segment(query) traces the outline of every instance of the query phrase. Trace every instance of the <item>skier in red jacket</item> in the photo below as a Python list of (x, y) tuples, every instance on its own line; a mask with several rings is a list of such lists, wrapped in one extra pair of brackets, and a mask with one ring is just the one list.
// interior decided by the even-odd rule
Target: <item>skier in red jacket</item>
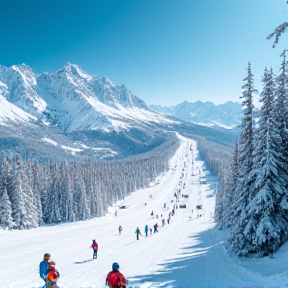
[(91, 247), (93, 250), (93, 259), (97, 259), (98, 245), (98, 244), (95, 239), (94, 239), (92, 243)]
[(110, 288), (126, 288), (127, 281), (126, 280), (123, 274), (119, 272), (119, 264), (115, 262), (115, 263), (112, 264), (112, 271), (109, 272), (106, 278), (106, 285)]

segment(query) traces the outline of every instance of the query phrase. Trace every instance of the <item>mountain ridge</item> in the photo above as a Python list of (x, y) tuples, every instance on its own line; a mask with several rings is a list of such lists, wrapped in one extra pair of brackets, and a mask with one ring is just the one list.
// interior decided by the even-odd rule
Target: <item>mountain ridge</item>
[[(149, 151), (160, 145), (171, 138), (172, 133), (195, 133), (199, 135), (209, 134), (213, 140), (219, 131), (208, 129), (201, 132), (201, 128), (170, 116), (156, 113), (149, 109), (145, 102), (133, 94), (124, 84), (116, 85), (105, 76), (98, 77), (89, 75), (77, 65), (68, 63), (65, 66), (52, 73), (35, 74), (31, 68), (24, 64), (7, 67), (0, 65), (0, 150), (8, 155), (21, 153), (23, 159), (38, 158), (45, 162), (52, 160), (66, 160), (71, 161), (76, 158), (85, 159), (102, 159), (121, 158)], [(234, 135), (229, 135), (222, 129), (223, 136), (227, 134), (228, 139), (233, 139)]]
[(165, 115), (169, 115), (181, 120), (200, 125), (209, 126), (217, 126), (230, 129), (234, 128), (241, 125), (241, 121), (243, 116), (242, 107), (240, 103), (229, 101), (222, 104), (217, 105), (210, 101), (204, 102), (199, 100), (193, 103), (186, 101), (180, 103), (174, 106), (150, 105), (149, 108), (153, 111)]

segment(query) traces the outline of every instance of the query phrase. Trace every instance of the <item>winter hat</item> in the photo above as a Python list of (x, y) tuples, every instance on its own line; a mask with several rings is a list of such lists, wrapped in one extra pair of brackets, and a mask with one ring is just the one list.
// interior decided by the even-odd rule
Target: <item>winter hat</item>
[(50, 256), (50, 254), (49, 253), (45, 253), (43, 257), (43, 260), (49, 260)]
[(116, 262), (112, 264), (112, 270), (119, 270), (120, 267), (118, 263)]
[(49, 268), (55, 268), (55, 263), (56, 262), (53, 261), (49, 262)]

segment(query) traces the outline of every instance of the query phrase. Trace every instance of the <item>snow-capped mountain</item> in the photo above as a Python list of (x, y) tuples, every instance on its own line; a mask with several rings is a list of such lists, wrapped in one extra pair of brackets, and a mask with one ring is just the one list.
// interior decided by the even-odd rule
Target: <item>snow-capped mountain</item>
[(59, 154), (64, 160), (68, 155), (99, 158), (106, 157), (123, 157), (147, 151), (154, 148), (165, 141), (164, 133), (157, 131), (163, 129), (160, 125), (175, 124), (180, 122), (149, 110), (144, 102), (136, 96), (123, 85), (118, 86), (114, 84), (106, 77), (99, 77), (91, 76), (76, 65), (67, 63), (64, 67), (53, 73), (44, 73), (37, 75), (25, 64), (8, 67), (0, 66), (0, 149), (6, 153), (20, 152), (28, 157), (58, 158)]
[(240, 125), (243, 115), (242, 107), (240, 103), (232, 102), (230, 101), (223, 104), (217, 105), (211, 102), (204, 102), (198, 101), (194, 103), (189, 102), (185, 101), (175, 106), (165, 107), (158, 105), (152, 105), (148, 107), (153, 111), (167, 115), (170, 115), (181, 120), (193, 123), (200, 125), (211, 126), (218, 126), (226, 128), (232, 128)]
[[(68, 159), (72, 160), (78, 157), (85, 159), (121, 158), (151, 150), (164, 142), (171, 136), (171, 132), (190, 133), (194, 135), (216, 135), (215, 131), (205, 129), (205, 131), (199, 126), (182, 122), (172, 117), (151, 111), (142, 100), (137, 97), (123, 85), (117, 86), (106, 77), (99, 77), (91, 76), (76, 65), (67, 63), (64, 67), (53, 73), (44, 73), (37, 75), (25, 64), (8, 67), (0, 66), (0, 150), (8, 155), (18, 152), (25, 158), (36, 158), (42, 161)], [(235, 139), (233, 134), (226, 136), (230, 139)]]
[(3, 66), (0, 67), (0, 81), (6, 88), (6, 92), (2, 96), (19, 108), (35, 117), (43, 123), (59, 127), (68, 132), (80, 130), (91, 130), (118, 131), (121, 129), (126, 129), (136, 122), (157, 122), (162, 121), (166, 122), (165, 118), (149, 111), (145, 103), (140, 99), (134, 95), (124, 85), (118, 86), (114, 84), (106, 77), (95, 77), (89, 75), (79, 67), (68, 62), (63, 68), (51, 74), (47, 73), (36, 75), (29, 66), (23, 64), (18, 66), (14, 65), (8, 68)]

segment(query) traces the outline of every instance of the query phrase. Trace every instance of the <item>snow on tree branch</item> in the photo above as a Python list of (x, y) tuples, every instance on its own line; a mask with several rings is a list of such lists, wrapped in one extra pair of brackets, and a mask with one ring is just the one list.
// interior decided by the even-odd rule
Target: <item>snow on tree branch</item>
[(288, 22), (285, 22), (283, 23), (274, 30), (274, 32), (267, 36), (267, 38), (268, 40), (275, 36), (275, 40), (272, 47), (275, 48), (275, 47), (278, 42), (281, 35), (281, 34), (285, 32), (288, 25)]

